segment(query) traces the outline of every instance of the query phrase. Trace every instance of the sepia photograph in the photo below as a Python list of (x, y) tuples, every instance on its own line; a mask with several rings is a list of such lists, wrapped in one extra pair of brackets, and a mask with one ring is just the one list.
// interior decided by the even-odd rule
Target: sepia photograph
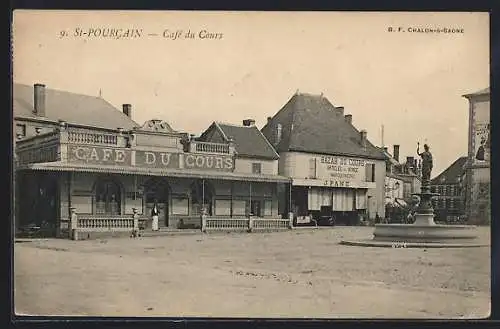
[(12, 165), (13, 306), (16, 317), (29, 318), (34, 316), (331, 319), (487, 319), (491, 313), (490, 78), (490, 17), (488, 12), (339, 12), (14, 10), (12, 24)]

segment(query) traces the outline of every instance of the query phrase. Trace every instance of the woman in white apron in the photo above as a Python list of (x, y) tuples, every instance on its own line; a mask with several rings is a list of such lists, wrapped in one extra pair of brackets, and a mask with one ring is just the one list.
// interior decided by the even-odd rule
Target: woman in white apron
[(154, 231), (158, 231), (158, 222), (159, 212), (158, 207), (156, 202), (155, 201), (153, 208), (151, 212), (152, 220), (152, 230)]

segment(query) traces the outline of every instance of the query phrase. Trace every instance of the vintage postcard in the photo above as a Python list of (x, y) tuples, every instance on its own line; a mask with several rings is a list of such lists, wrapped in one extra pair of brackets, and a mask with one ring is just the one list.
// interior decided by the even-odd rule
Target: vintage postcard
[(56, 11), (16, 10), (12, 20), (13, 77), (14, 213), (14, 302), (16, 315), (257, 318), (486, 318), (490, 312), (490, 159), (489, 13), (475, 12), (262, 12), (174, 11)]

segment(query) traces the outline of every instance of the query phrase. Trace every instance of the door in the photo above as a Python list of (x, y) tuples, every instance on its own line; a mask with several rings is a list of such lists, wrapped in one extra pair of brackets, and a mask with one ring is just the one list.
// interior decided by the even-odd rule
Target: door
[(159, 212), (159, 219), (158, 224), (160, 228), (169, 226), (169, 191), (167, 183), (160, 180), (156, 180), (156, 179), (148, 182), (146, 186), (145, 195), (145, 216), (146, 214), (150, 220), (151, 218), (151, 212), (156, 201)]

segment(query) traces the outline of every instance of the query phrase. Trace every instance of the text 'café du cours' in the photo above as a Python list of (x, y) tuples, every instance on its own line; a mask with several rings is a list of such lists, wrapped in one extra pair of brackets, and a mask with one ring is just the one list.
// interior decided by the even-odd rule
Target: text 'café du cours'
[[(158, 167), (180, 168), (180, 153), (155, 152), (149, 151), (133, 151), (104, 148), (90, 147), (76, 147), (69, 150), (72, 161), (81, 161), (87, 163), (113, 164), (134, 165), (151, 165)], [(231, 171), (234, 167), (233, 158), (229, 156), (190, 154), (183, 154), (183, 168), (216, 169)]]
[[(223, 33), (215, 32), (204, 29), (197, 31), (177, 29), (175, 30), (166, 29), (161, 32), (163, 33), (147, 33), (142, 29), (100, 28), (91, 28), (85, 29), (77, 27), (74, 31), (73, 35), (76, 37), (103, 38), (120, 39), (133, 39), (140, 38), (144, 36), (161, 36), (166, 39), (172, 40), (183, 39), (192, 39), (196, 38), (201, 39), (223, 39)], [(61, 37), (67, 36), (69, 32), (61, 31)]]

